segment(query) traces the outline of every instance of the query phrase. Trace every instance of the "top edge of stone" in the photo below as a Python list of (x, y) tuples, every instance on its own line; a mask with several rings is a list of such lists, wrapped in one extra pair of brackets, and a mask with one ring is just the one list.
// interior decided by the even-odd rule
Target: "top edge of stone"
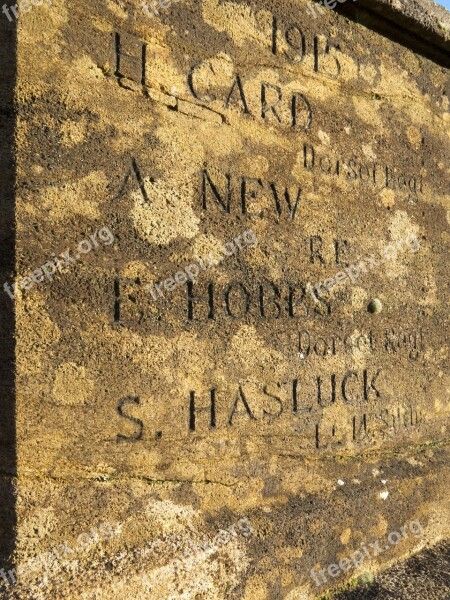
[(426, 53), (431, 55), (436, 54), (444, 55), (444, 63), (448, 64), (450, 57), (450, 12), (445, 8), (437, 4), (432, 0), (356, 0), (352, 2), (348, 2), (338, 5), (337, 11), (357, 21), (363, 20), (369, 26), (366, 15), (369, 15), (369, 24), (371, 20), (370, 15), (376, 17), (386, 25), (390, 36), (402, 43), (407, 35), (410, 40), (409, 45), (416, 45), (418, 49), (426, 49)]
[(450, 40), (450, 12), (444, 7), (435, 3), (433, 0), (375, 0), (376, 4), (383, 6), (388, 6), (392, 11), (408, 17), (427, 30), (433, 30), (441, 37)]

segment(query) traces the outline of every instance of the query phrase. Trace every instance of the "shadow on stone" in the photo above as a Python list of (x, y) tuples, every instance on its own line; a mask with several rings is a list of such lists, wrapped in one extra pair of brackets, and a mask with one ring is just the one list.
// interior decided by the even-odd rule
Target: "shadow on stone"
[(15, 268), (15, 162), (14, 133), (16, 119), (14, 101), (17, 56), (16, 49), (16, 21), (9, 22), (2, 13), (0, 19), (0, 278), (0, 414), (0, 568), (7, 570), (12, 568), (12, 556), (15, 546), (16, 520), (15, 504), (16, 450), (15, 403), (15, 314), (14, 303), (5, 290), (4, 282), (13, 283)]
[(429, 25), (426, 15), (420, 15), (420, 4), (417, 9), (418, 14), (407, 15), (403, 12), (391, 7), (388, 2), (374, 2), (370, 0), (359, 0), (355, 2), (345, 2), (336, 6), (334, 10), (354, 22), (358, 23), (396, 43), (400, 44), (446, 68), (450, 67), (449, 43), (440, 33), (435, 31)]
[(333, 600), (450, 600), (450, 540), (424, 550), (407, 560), (403, 561), (380, 573), (373, 584), (344, 592), (335, 596)]

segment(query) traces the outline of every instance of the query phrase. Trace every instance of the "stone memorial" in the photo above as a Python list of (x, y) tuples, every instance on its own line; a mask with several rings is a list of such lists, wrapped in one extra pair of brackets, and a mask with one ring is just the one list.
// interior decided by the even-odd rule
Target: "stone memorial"
[(449, 537), (449, 439), (448, 256), (450, 209), (450, 14), (427, 1), (384, 0), (313, 3), (300, 0), (186, 0), (20, 1), (3, 9), (0, 25), (2, 67), (0, 95), (2, 240), (2, 486), (1, 533), (3, 544), (1, 598), (311, 600), (333, 592)]

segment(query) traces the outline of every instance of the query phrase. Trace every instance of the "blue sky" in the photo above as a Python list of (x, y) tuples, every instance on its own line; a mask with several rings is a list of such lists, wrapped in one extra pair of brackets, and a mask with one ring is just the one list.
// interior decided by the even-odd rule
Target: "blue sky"
[(450, 10), (450, 0), (435, 0), (436, 3), (441, 5), (445, 7), (449, 10)]

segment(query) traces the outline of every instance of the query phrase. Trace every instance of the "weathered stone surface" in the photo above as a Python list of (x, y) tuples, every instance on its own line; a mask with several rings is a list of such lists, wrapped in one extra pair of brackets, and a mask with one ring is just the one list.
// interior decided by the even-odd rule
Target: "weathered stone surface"
[[(9, 392), (4, 397), (9, 443), (4, 475), (8, 483), (17, 473), (16, 585), (3, 585), (4, 598), (168, 598), (312, 599), (365, 572), (377, 570), (449, 535), (448, 470), (447, 251), (449, 238), (449, 73), (444, 61), (448, 34), (439, 35), (438, 23), (449, 23), (446, 15), (403, 13), (417, 27), (417, 47), (367, 26), (375, 17), (362, 3), (348, 17), (326, 9), (314, 14), (305, 2), (223, 2), (208, 0), (173, 3), (151, 19), (138, 1), (82, 2), (53, 0), (22, 14), (17, 25), (16, 121), (8, 129), (15, 132), (15, 244), (9, 235), (7, 274), (15, 248), (15, 316), (16, 408)], [(327, 568), (357, 552), (365, 559), (336, 572)], [(379, 3), (375, 11), (392, 23), (397, 12)], [(11, 214), (13, 184), (9, 182), (4, 200)], [(32, 570), (27, 561), (37, 557), (48, 564)], [(54, 263), (69, 248), (71, 264)], [(326, 571), (317, 585), (310, 569)], [(82, 549), (85, 534), (97, 540)], [(383, 552), (368, 550), (377, 539)], [(99, 529), (107, 520), (115, 530)], [(11, 177), (12, 161), (3, 161)]]
[(379, 575), (373, 583), (360, 586), (336, 596), (336, 600), (383, 600), (384, 598), (392, 600), (401, 600), (406, 597), (412, 600), (421, 600), (425, 598), (429, 600), (448, 600), (450, 596), (450, 579), (449, 575), (450, 559), (450, 549), (448, 541), (426, 549), (406, 561), (402, 561)]

